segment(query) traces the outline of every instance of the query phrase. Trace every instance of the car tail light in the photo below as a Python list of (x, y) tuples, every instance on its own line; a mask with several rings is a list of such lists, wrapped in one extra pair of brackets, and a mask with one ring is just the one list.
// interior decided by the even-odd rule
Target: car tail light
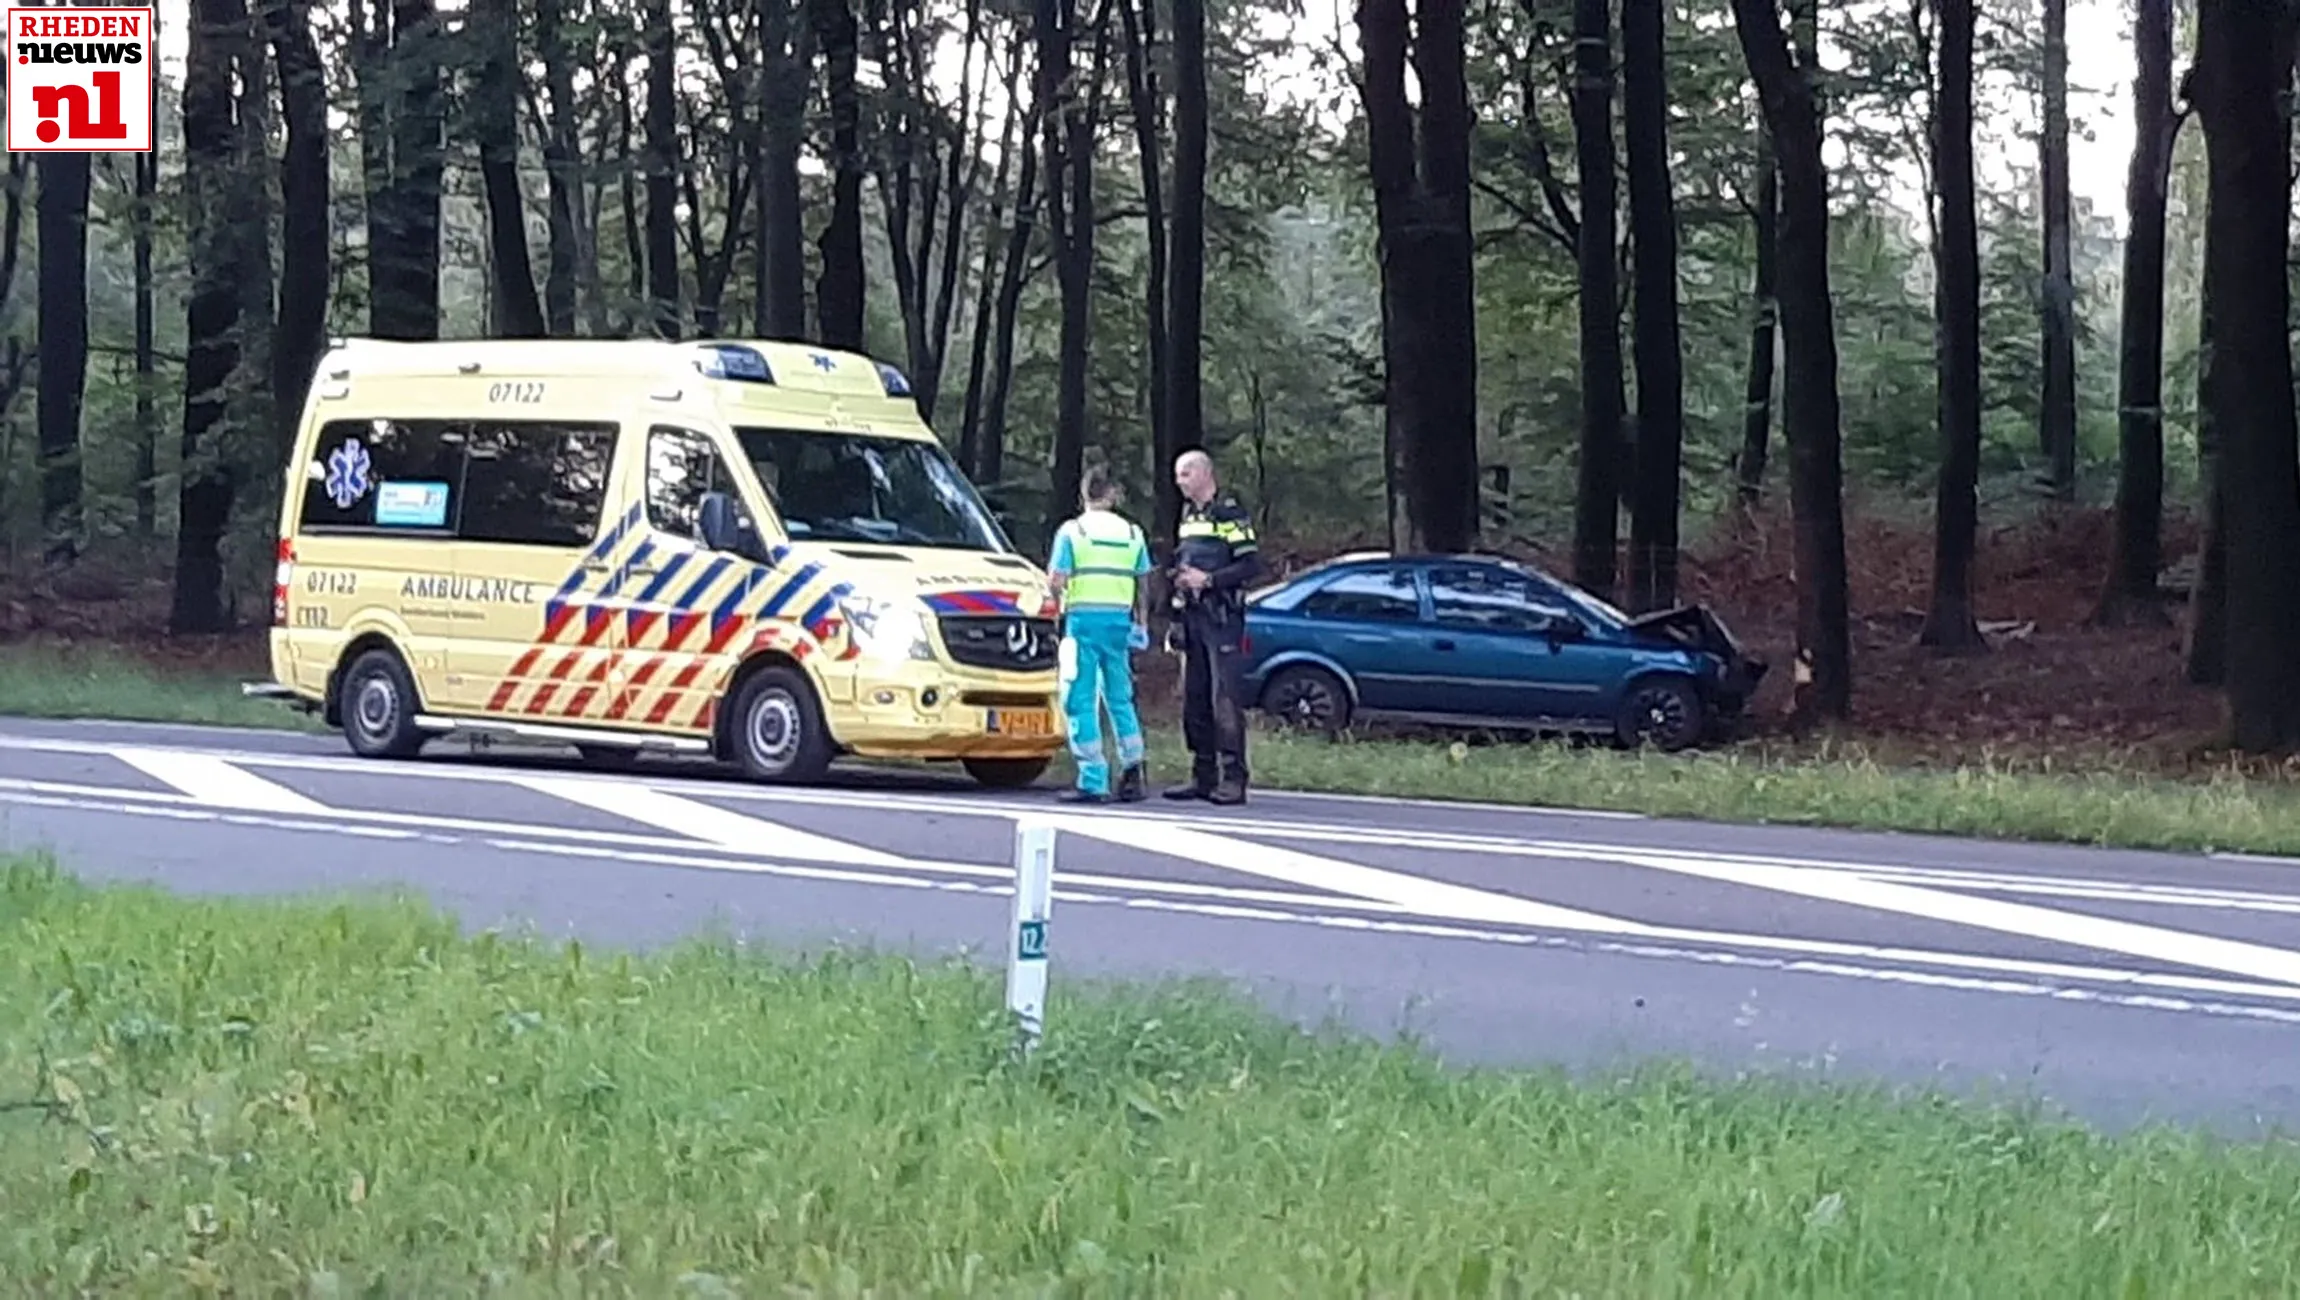
[(274, 589), (272, 607), (272, 622), (274, 626), (285, 626), (288, 618), (287, 610), (289, 590), (293, 580), (295, 555), (293, 539), (281, 538), (277, 545)]

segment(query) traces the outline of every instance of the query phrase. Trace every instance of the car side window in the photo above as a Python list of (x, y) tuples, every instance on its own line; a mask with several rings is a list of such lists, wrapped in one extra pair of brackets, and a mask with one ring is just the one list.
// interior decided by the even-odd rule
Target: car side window
[(1304, 599), (1299, 608), (1311, 616), (1358, 621), (1387, 622), (1419, 622), (1421, 617), (1419, 598), (1411, 571), (1399, 569), (1371, 569), (1341, 575)]
[(464, 493), (459, 533), (464, 540), (569, 548), (585, 546), (598, 535), (618, 427), (610, 423), (488, 420), (469, 424)]
[(733, 484), (711, 441), (699, 432), (657, 425), (650, 430), (647, 448), (645, 502), (649, 524), (657, 531), (692, 540), (700, 539), (700, 508), (703, 495), (714, 490), (733, 492)]
[(1474, 565), (1434, 566), (1430, 572), (1433, 603), (1437, 621), (1445, 626), (1495, 633), (1540, 633), (1569, 616), (1561, 606), (1538, 599), (1524, 580), (1499, 569)]

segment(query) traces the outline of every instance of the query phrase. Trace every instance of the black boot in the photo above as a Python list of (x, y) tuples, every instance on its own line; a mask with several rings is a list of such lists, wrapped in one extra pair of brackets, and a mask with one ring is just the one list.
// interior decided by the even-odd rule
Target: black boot
[(1116, 798), (1118, 802), (1127, 803), (1142, 801), (1147, 797), (1145, 768), (1140, 763), (1124, 769), (1116, 788)]
[(1215, 772), (1211, 767), (1194, 767), (1193, 778), (1189, 783), (1168, 788), (1162, 793), (1166, 799), (1177, 801), (1204, 800), (1210, 797), (1217, 785)]
[(1217, 785), (1206, 797), (1210, 803), (1227, 806), (1244, 804), (1247, 800), (1247, 780), (1243, 772), (1234, 769), (1225, 773)]

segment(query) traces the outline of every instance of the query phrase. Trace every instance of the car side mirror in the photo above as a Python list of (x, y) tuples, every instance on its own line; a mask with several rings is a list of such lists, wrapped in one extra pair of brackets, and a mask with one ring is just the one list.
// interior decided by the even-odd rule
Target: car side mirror
[(1580, 640), (1584, 631), (1577, 622), (1568, 618), (1552, 618), (1542, 626), (1539, 634), (1555, 654), (1564, 644)]
[(700, 539), (707, 549), (740, 554), (744, 550), (742, 531), (733, 499), (725, 492), (711, 491), (704, 493), (700, 501), (699, 516)]

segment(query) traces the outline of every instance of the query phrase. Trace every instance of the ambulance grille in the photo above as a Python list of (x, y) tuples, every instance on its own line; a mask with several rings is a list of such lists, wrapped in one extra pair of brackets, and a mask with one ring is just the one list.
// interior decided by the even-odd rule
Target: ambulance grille
[(943, 641), (953, 661), (964, 666), (997, 671), (1040, 672), (1054, 668), (1057, 658), (1057, 632), (1054, 620), (1010, 615), (942, 615), (939, 620)]

